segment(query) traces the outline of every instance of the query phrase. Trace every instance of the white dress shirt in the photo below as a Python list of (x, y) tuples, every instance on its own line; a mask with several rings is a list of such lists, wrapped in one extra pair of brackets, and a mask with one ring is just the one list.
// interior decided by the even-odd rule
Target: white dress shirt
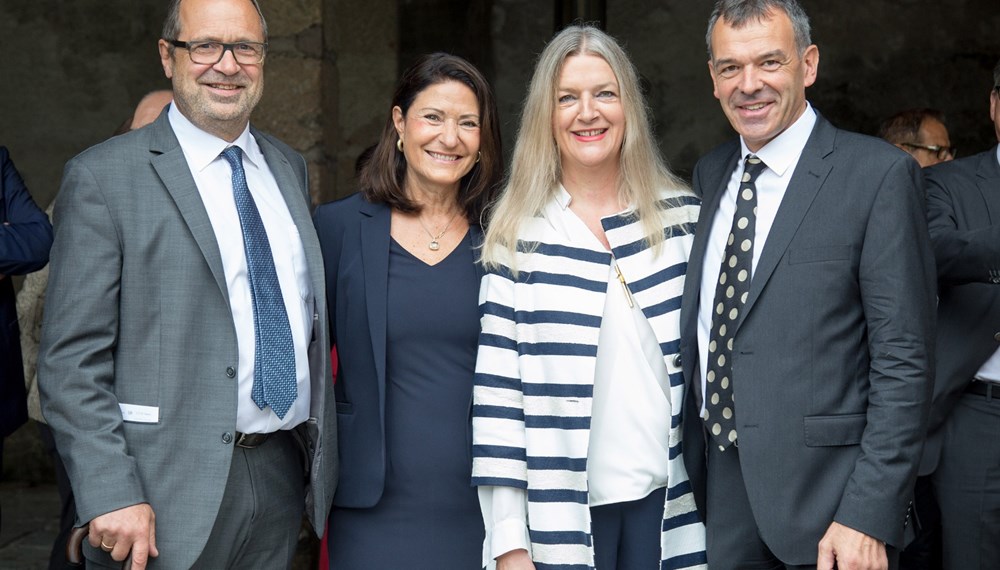
[[(171, 103), (168, 113), (170, 124), (183, 152), (211, 223), (220, 251), (238, 345), (238, 404), (236, 430), (246, 433), (269, 433), (292, 428), (308, 419), (310, 408), (310, 373), (307, 350), (313, 328), (313, 297), (302, 243), (285, 201), (257, 143), (248, 128), (231, 144), (198, 128)], [(221, 153), (231, 145), (242, 149), (246, 181), (266, 231), (290, 326), (295, 353), (297, 398), (282, 420), (268, 406), (261, 410), (250, 397), (254, 375), (255, 337), (252, 303), (242, 231), (233, 193), (231, 168)]]
[(736, 205), (736, 197), (743, 171), (743, 163), (747, 155), (754, 154), (767, 166), (758, 176), (755, 183), (758, 199), (752, 262), (751, 279), (754, 274), (768, 235), (798, 161), (816, 122), (816, 113), (808, 103), (806, 110), (793, 124), (755, 153), (750, 151), (741, 136), (741, 159), (732, 174), (709, 229), (699, 227), (699, 231), (710, 231), (704, 256), (700, 293), (697, 336), (700, 365), (702, 395), (707, 391), (705, 378), (709, 352), (708, 348), (716, 290), (726, 245), (731, 228)]
[[(614, 259), (609, 267), (607, 292), (598, 340), (587, 466), (587, 476), (590, 507), (639, 500), (668, 483), (669, 437), (671, 422), (668, 373), (659, 344), (639, 305), (628, 306), (630, 299), (618, 278)], [(489, 560), (507, 552), (521, 548), (531, 549), (527, 527), (527, 493), (524, 489), (483, 485), (478, 493), (492, 494), (491, 511), (488, 520), (492, 520), (491, 539), (485, 558)], [(562, 217), (547, 220), (571, 242), (595, 250), (607, 250), (578, 216), (569, 207), (572, 197), (561, 187), (558, 197)]]
[[(1000, 348), (990, 356), (990, 357), (979, 369), (975, 375), (975, 379), (989, 382), (1000, 383)], [(997, 160), (1000, 164), (1000, 145), (997, 146)]]

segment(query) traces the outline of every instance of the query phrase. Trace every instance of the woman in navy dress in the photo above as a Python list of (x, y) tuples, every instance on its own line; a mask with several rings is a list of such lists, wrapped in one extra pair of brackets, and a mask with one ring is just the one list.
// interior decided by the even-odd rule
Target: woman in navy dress
[(393, 97), (391, 111), (381, 138), (360, 174), (361, 193), (318, 207), (314, 217), (324, 255), (330, 325), (339, 360), (335, 388), (339, 431), (340, 477), (328, 531), (330, 567), (337, 570), (396, 568), (479, 569), (484, 529), (475, 491), (470, 485), (471, 459), (470, 407), (479, 327), (477, 301), (481, 273), (474, 249), (481, 241), (480, 217), (502, 173), (499, 125), (492, 91), (479, 70), (461, 58), (441, 53), (425, 56), (404, 73)]

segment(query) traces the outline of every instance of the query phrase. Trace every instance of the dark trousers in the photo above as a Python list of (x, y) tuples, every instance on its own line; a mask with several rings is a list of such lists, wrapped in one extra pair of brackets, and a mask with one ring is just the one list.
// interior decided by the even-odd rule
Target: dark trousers
[[(254, 449), (235, 447), (226, 487), (215, 523), (204, 548), (192, 568), (196, 570), (269, 570), (290, 568), (296, 549), (304, 511), (305, 478), (301, 446), (292, 433), (282, 430)], [(121, 566), (100, 550), (92, 547), (85, 540), (84, 547), (88, 569), (105, 568), (118, 570)], [(153, 568), (160, 567), (155, 559), (151, 559)]]
[(995, 393), (989, 400), (985, 395), (965, 394), (950, 415), (944, 428), (941, 456), (933, 481), (941, 512), (943, 565), (946, 570), (995, 570), (1000, 568), (1000, 394)]
[(598, 570), (659, 568), (661, 555), (660, 534), (664, 509), (666, 487), (653, 491), (644, 498), (628, 502), (591, 507), (591, 527), (594, 544), (595, 558), (595, 565)]
[[(739, 449), (732, 445), (723, 452), (709, 440), (707, 461), (706, 518), (708, 565), (712, 570), (803, 570), (816, 568), (815, 564), (803, 565), (785, 564), (772, 553), (761, 537), (750, 506), (739, 460)], [(898, 568), (898, 553), (887, 547), (890, 570)]]
[(218, 517), (204, 549), (193, 568), (207, 570), (226, 568), (237, 569), (248, 568), (290, 568), (296, 549), (304, 512), (305, 496), (305, 477), (301, 446), (292, 432), (282, 431), (275, 434), (259, 447), (253, 449), (235, 448), (230, 472)]
[(57, 451), (52, 431), (46, 424), (38, 422), (39, 433), (45, 449), (53, 462), (57, 486), (60, 498), (60, 519), (59, 530), (51, 551), (48, 566), (49, 570), (71, 570), (78, 567), (70, 566), (66, 559), (66, 546), (69, 535), (76, 521), (77, 514), (74, 497), (66, 469)]

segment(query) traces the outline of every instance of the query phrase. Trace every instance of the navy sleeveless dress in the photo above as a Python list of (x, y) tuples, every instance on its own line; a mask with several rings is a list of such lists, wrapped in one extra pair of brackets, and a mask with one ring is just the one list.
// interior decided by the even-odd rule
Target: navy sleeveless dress
[(329, 546), (331, 570), (392, 569), (464, 570), (481, 568), (484, 529), (475, 488), (471, 486), (471, 443), (470, 410), (479, 326), (478, 309), (479, 281), (469, 232), (454, 251), (437, 265), (428, 266), (390, 239), (388, 287), (386, 430), (388, 459), (384, 493), (377, 506), (367, 509), (334, 508)]

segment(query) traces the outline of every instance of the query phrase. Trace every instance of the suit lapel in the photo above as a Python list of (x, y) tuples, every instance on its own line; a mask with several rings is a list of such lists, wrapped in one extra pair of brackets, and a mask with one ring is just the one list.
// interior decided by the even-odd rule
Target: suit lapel
[[(310, 281), (313, 292), (324, 291), (324, 277), (322, 255), (310, 214), (307, 181), (299, 179), (287, 157), (255, 129), (251, 126), (251, 133), (255, 138), (273, 175), (298, 232), (302, 243), (310, 274)], [(318, 304), (320, 297), (314, 295)]]
[[(682, 299), (682, 320), (681, 327), (682, 339), (686, 339), (687, 353), (682, 355), (682, 364), (687, 378), (694, 378), (698, 364), (697, 339), (697, 319), (700, 301), (700, 292), (704, 269), (703, 263), (712, 224), (731, 174), (739, 158), (738, 143), (731, 152), (725, 154), (725, 159), (716, 165), (706, 165), (708, 173), (704, 188), (700, 188), (702, 201), (696, 230), (689, 259)], [(699, 381), (693, 381), (693, 386), (700, 399), (701, 388)]]
[(228, 305), (229, 297), (219, 247), (208, 215), (182, 150), (170, 126), (167, 112), (163, 112), (155, 122), (150, 126), (151, 132), (150, 150), (153, 155), (151, 164), (174, 201), (183, 219), (199, 247)]
[(836, 129), (821, 117), (817, 116), (815, 127), (804, 148), (780, 205), (766, 240), (750, 285), (748, 299), (737, 323), (737, 330), (752, 309), (755, 302), (786, 251), (797, 230), (832, 168), (832, 162), (825, 159), (833, 152)]
[(364, 202), (361, 208), (362, 217), (360, 230), (362, 262), (364, 271), (367, 313), (378, 383), (380, 410), (380, 419), (384, 424), (385, 418), (387, 308), (387, 289), (391, 210), (385, 205)]
[(997, 161), (996, 147), (983, 154), (983, 159), (980, 163), (977, 170), (977, 186), (986, 205), (990, 224), (996, 223), (1000, 218), (1000, 165)]

